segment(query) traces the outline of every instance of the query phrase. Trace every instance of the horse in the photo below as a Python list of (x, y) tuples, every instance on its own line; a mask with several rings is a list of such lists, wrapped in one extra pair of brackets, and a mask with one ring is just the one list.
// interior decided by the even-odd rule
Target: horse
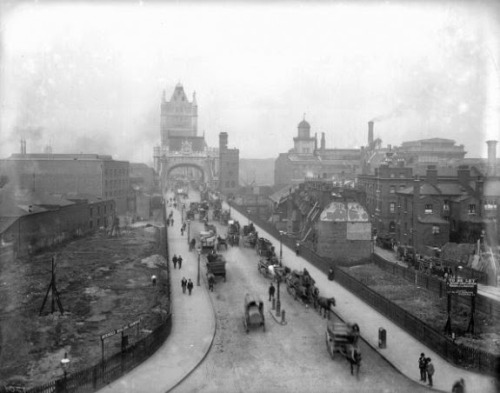
[(215, 275), (212, 273), (208, 273), (207, 277), (208, 279), (209, 290), (213, 292), (215, 281)]
[(336, 307), (336, 303), (335, 298), (331, 297), (332, 298), (321, 297), (323, 296), (318, 296), (316, 302), (316, 303), (319, 308), (320, 315), (323, 314), (323, 317), (327, 317), (327, 315), (329, 320), (330, 318), (331, 305), (332, 306)]

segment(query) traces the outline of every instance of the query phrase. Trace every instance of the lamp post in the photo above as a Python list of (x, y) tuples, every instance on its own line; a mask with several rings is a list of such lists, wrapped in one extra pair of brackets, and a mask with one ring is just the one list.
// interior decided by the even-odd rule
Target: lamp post
[(281, 309), (280, 292), (281, 275), (281, 271), (280, 271), (276, 273), (277, 291), (276, 310), (276, 316), (279, 317), (281, 313)]
[(189, 219), (187, 219), (187, 242), (189, 246), (190, 243), (190, 226), (191, 220)]
[(198, 250), (198, 258), (197, 263), (198, 261), (197, 272), (197, 286), (200, 286), (200, 267), (201, 251), (201, 247), (199, 247)]
[(282, 266), (282, 254), (283, 256), (282, 247), (282, 238), (284, 233), (285, 232), (281, 230), (279, 231), (280, 235), (280, 266)]
[(67, 392), (67, 370), (69, 366), (70, 360), (67, 356), (67, 352), (66, 352), (63, 359), (60, 362), (61, 366), (63, 370), (64, 375), (63, 380), (63, 392)]

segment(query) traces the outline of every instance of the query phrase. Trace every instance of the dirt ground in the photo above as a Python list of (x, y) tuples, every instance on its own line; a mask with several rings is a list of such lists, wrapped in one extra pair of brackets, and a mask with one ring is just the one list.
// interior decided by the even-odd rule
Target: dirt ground
[[(110, 237), (106, 232), (100, 232), (88, 237), (76, 240), (50, 252), (45, 252), (29, 258), (18, 259), (14, 264), (0, 263), (0, 384), (30, 387), (43, 384), (62, 375), (60, 362), (66, 352), (70, 361), (69, 373), (98, 363), (102, 355), (100, 335), (121, 327), (140, 318), (140, 325), (126, 331), (131, 344), (158, 326), (168, 307), (167, 293), (163, 285), (152, 286), (151, 277), (154, 273), (163, 282), (167, 281), (165, 259), (158, 253), (159, 231), (157, 227), (144, 224), (122, 229), (120, 236)], [(56, 283), (64, 313), (60, 313), (57, 303), (53, 314), (50, 294), (40, 317), (39, 313), (51, 279), (51, 260), (54, 255), (56, 263)], [(119, 334), (105, 341), (105, 354), (109, 355), (120, 350), (121, 338)]]
[[(424, 288), (416, 286), (402, 278), (386, 272), (373, 264), (367, 264), (346, 269), (352, 275), (366, 285), (420, 319), (438, 331), (443, 331), (447, 320), (447, 297), (440, 298)], [(453, 331), (457, 334), (457, 343), (462, 342), (500, 356), (500, 327), (482, 313), (476, 311), (475, 318), (475, 337), (466, 333), (470, 318), (470, 308), (452, 302), (452, 312), (451, 319)]]

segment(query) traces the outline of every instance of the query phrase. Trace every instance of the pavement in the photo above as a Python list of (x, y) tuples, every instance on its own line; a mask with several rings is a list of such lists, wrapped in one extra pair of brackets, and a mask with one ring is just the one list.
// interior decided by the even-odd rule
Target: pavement
[[(201, 286), (197, 286), (197, 271), (198, 267), (197, 254), (188, 251), (187, 237), (180, 234), (181, 212), (171, 208), (167, 208), (174, 211), (174, 227), (168, 227), (168, 238), (171, 258), (174, 253), (182, 255), (184, 261), (181, 270), (171, 267), (172, 281), (173, 323), (171, 335), (154, 355), (130, 372), (101, 390), (103, 392), (155, 392), (162, 393), (171, 391), (185, 379), (201, 364), (211, 348), (217, 327), (214, 308), (202, 274)], [(335, 282), (329, 281), (324, 274), (302, 258), (295, 255), (295, 251), (283, 246), (283, 263), (293, 269), (307, 268), (323, 296), (334, 296), (337, 301), (335, 312), (344, 320), (358, 323), (361, 328), (361, 337), (396, 369), (407, 377), (418, 382), (420, 378), (417, 360), (422, 352), (432, 358), (436, 371), (432, 390), (449, 392), (454, 382), (461, 378), (465, 380), (467, 391), (479, 393), (498, 392), (495, 378), (462, 369), (454, 366), (363, 302), (353, 294)], [(182, 294), (180, 283), (182, 276), (192, 279), (195, 285), (192, 295)], [(378, 348), (378, 336), (379, 328), (385, 329), (387, 334), (387, 348)], [(233, 210), (233, 217), (243, 223), (247, 220)], [(273, 239), (270, 235), (260, 228), (256, 228), (261, 236)]]

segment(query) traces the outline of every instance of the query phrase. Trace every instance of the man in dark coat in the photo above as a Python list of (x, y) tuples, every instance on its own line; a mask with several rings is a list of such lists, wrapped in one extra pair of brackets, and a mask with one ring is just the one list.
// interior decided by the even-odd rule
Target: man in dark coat
[(269, 289), (269, 300), (270, 302), (273, 298), (274, 300), (275, 292), (275, 288), (273, 284), (274, 283), (271, 283)]
[(192, 290), (194, 286), (192, 281), (190, 280), (192, 279), (189, 279), (187, 284), (187, 288), (188, 290), (190, 296), (192, 291)]
[(179, 266), (179, 269), (181, 269), (182, 262), (183, 260), (181, 256), (179, 256), (177, 261)]
[(174, 265), (174, 269), (176, 269), (178, 260), (177, 255), (176, 257), (175, 253), (172, 259), (173, 265)]
[(426, 382), (426, 366), (427, 366), (425, 354), (423, 353), (421, 353), (419, 360), (418, 358), (418, 362), (420, 373), (420, 381)]
[(186, 290), (187, 284), (188, 283), (185, 277), (183, 277), (181, 281), (182, 292), (185, 294)]

